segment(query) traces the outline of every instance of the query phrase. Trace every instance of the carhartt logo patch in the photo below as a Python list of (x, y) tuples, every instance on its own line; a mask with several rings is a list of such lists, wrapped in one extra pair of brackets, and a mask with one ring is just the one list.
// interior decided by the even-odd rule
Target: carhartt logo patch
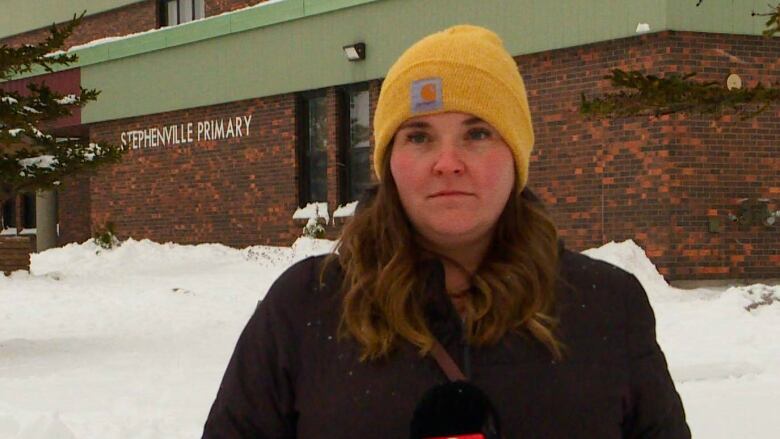
[(442, 108), (442, 83), (441, 78), (427, 78), (419, 80), (413, 82), (411, 86), (411, 112), (416, 113), (434, 111)]

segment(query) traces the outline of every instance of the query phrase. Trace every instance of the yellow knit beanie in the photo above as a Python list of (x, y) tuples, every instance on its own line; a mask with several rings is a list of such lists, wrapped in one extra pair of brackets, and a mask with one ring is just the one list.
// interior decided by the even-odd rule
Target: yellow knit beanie
[(416, 116), (449, 112), (471, 113), (496, 128), (512, 151), (516, 167), (518, 191), (526, 186), (530, 154), (535, 140), (524, 84), (514, 60), (504, 47), (500, 38), (490, 30), (473, 25), (459, 25), (425, 37), (406, 50), (390, 69), (382, 85), (374, 119), (375, 148), (374, 153), (374, 170), (381, 181), (385, 156), (390, 142), (398, 128), (406, 120)]

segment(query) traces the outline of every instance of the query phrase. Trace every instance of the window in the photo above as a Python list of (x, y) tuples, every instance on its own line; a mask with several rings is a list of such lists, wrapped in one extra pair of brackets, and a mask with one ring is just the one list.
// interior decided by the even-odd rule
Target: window
[(371, 156), (369, 125), (370, 114), (369, 109), (369, 92), (367, 86), (362, 86), (346, 88), (343, 92), (342, 106), (343, 110), (340, 122), (342, 132), (340, 150), (340, 160), (342, 165), (340, 169), (340, 203), (344, 204), (359, 199), (366, 188), (372, 184), (370, 162)]
[(205, 11), (204, 0), (161, 0), (160, 5), (160, 20), (161, 26), (171, 26), (191, 21), (205, 17)]
[(2, 206), (2, 226), (0, 229), (16, 229), (16, 202), (15, 197), (5, 201)]
[(299, 135), (298, 155), (299, 169), (299, 205), (303, 206), (311, 202), (327, 202), (327, 111), (326, 98), (323, 94), (307, 96), (301, 99), (298, 109)]
[(32, 229), (36, 228), (36, 195), (32, 193), (21, 194), (22, 202), (22, 229)]

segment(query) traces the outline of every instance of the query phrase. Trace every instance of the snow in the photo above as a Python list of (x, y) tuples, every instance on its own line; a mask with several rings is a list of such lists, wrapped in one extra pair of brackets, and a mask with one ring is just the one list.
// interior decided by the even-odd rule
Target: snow
[(649, 259), (643, 249), (636, 244), (633, 240), (628, 240), (621, 243), (610, 242), (599, 248), (586, 250), (583, 253), (593, 258), (608, 262), (634, 274), (647, 291), (659, 292), (668, 290), (669, 286), (663, 277)]
[(23, 106), (23, 109), (28, 112), (31, 113), (35, 114), (39, 114), (42, 113), (38, 110), (34, 108), (27, 106)]
[(8, 130), (9, 135), (14, 136), (14, 137), (18, 135), (21, 132), (25, 130), (21, 128), (15, 128), (13, 129)]
[[(257, 246), (239, 250), (216, 244), (190, 246), (129, 240), (113, 250), (102, 250), (92, 242), (74, 244), (33, 255), (31, 273), (18, 271), (0, 280), (0, 439), (189, 438), (198, 437), (239, 332), (276, 277), (289, 265), (307, 256), (331, 251), (335, 242), (300, 238), (292, 247)], [(666, 354), (672, 376), (681, 395), (694, 437), (713, 439), (771, 439), (780, 431), (780, 417), (775, 415), (780, 402), (780, 286), (757, 285), (683, 290), (670, 287), (636, 244), (628, 241), (590, 250), (586, 254), (615, 263), (633, 272), (646, 288), (657, 317), (658, 340)]]
[[(267, 1), (232, 11), (225, 12), (218, 15), (202, 18), (171, 26), (152, 29), (145, 31), (113, 37), (106, 37), (97, 39), (78, 45), (73, 46), (68, 49), (68, 52), (71, 52), (109, 43), (127, 39), (143, 35), (164, 31), (173, 27), (178, 28), (225, 15), (232, 15), (250, 9), (260, 8), (286, 0), (267, 0)], [(47, 56), (54, 56), (66, 53), (60, 50), (47, 54)]]
[(29, 168), (33, 167), (42, 168), (53, 169), (58, 163), (57, 159), (51, 155), (43, 155), (35, 157), (22, 159), (18, 160), (19, 165), (25, 168)]
[(638, 23), (635, 33), (646, 33), (650, 31), (650, 27), (648, 23), (640, 23), (642, 22)]
[(70, 95), (65, 96), (62, 98), (55, 100), (58, 104), (65, 105), (73, 104), (77, 102), (76, 96), (72, 94), (68, 94)]
[(36, 137), (39, 138), (46, 138), (51, 139), (51, 136), (45, 134), (36, 128), (32, 126), (32, 130)]
[(354, 201), (343, 205), (339, 205), (333, 214), (334, 219), (336, 218), (353, 216), (358, 203), (358, 201)]
[(85, 160), (90, 161), (94, 160), (95, 156), (100, 154), (102, 150), (100, 146), (96, 143), (90, 143), (84, 155)]
[(308, 219), (315, 218), (319, 217), (324, 218), (326, 223), (329, 221), (328, 206), (328, 202), (315, 202), (309, 203), (303, 208), (298, 208), (291, 218), (296, 219)]
[(2, 96), (1, 98), (0, 96), (0, 101), (4, 102), (8, 104), (14, 104), (18, 103), (18, 100), (10, 96)]

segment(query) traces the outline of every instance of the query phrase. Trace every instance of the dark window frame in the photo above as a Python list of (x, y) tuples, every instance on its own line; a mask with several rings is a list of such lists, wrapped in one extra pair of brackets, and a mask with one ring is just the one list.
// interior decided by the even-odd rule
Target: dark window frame
[[(206, 0), (202, 0), (203, 8), (203, 17), (196, 17), (197, 13), (196, 0), (158, 0), (158, 27), (163, 27), (174, 26), (196, 20), (196, 19), (205, 18), (205, 10)], [(189, 2), (191, 7), (192, 15), (187, 20), (183, 21), (179, 11), (181, 11), (181, 2)], [(167, 11), (168, 4), (172, 2), (176, 3), (177, 16), (176, 23), (170, 23)]]
[(34, 193), (24, 193), (20, 194), (21, 199), (22, 213), (21, 212), (22, 229), (37, 229), (36, 209), (37, 210), (36, 194)]
[[(297, 170), (296, 174), (298, 190), (298, 206), (303, 207), (312, 202), (327, 202), (327, 200), (313, 200), (311, 196), (312, 189), (311, 168), (309, 153), (310, 149), (309, 116), (309, 102), (314, 99), (326, 99), (327, 105), (327, 95), (324, 89), (302, 92), (296, 96), (296, 158)], [(328, 188), (326, 180), (325, 194), (327, 199)]]
[(3, 220), (2, 229), (17, 229), (16, 210), (17, 198), (14, 196), (5, 201), (0, 208), (0, 215), (2, 215)]
[(370, 105), (371, 99), (369, 82), (361, 82), (340, 87), (337, 94), (338, 98), (338, 119), (337, 123), (338, 141), (338, 196), (339, 204), (342, 205), (355, 201), (351, 196), (353, 180), (351, 161), (351, 132), (350, 109), (350, 98), (352, 94), (362, 92), (368, 92), (369, 106), (369, 132), (371, 127), (370, 114)]

